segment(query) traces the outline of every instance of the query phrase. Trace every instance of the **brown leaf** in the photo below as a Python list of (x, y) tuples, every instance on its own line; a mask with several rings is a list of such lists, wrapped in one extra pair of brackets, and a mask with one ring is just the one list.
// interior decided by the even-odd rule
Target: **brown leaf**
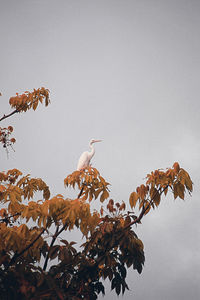
[(139, 198), (137, 193), (136, 192), (132, 192), (129, 198), (129, 201), (131, 208), (135, 207), (138, 199)]

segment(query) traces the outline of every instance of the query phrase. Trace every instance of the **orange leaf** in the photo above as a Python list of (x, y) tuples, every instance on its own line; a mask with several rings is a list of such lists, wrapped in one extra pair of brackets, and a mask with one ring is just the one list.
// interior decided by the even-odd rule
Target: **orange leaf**
[(175, 171), (177, 175), (180, 169), (180, 167), (178, 163), (178, 162), (175, 162), (173, 165), (174, 171), (175, 169)]
[(136, 192), (132, 192), (129, 198), (129, 201), (131, 208), (135, 207), (138, 199), (139, 198), (137, 193)]

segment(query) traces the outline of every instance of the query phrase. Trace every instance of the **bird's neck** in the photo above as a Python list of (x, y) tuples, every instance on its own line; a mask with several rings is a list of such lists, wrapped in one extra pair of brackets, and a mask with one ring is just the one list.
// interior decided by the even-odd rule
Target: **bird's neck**
[(93, 145), (91, 144), (89, 145), (91, 150), (90, 152), (90, 156), (93, 157), (95, 153), (95, 149)]

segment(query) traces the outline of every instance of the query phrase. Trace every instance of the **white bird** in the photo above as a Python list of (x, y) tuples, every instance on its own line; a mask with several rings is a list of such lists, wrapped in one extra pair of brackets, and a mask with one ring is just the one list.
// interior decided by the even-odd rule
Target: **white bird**
[(80, 170), (86, 167), (91, 165), (90, 162), (95, 153), (95, 150), (93, 144), (97, 142), (101, 142), (101, 140), (96, 140), (92, 139), (89, 144), (89, 146), (91, 150), (92, 151), (87, 151), (83, 152), (81, 156), (80, 157), (79, 162), (78, 160), (77, 170)]

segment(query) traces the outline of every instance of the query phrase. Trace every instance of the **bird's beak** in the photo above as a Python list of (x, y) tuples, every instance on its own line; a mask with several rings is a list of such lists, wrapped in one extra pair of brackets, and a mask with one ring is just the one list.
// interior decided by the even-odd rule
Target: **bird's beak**
[(93, 142), (101, 142), (103, 140), (96, 140)]

